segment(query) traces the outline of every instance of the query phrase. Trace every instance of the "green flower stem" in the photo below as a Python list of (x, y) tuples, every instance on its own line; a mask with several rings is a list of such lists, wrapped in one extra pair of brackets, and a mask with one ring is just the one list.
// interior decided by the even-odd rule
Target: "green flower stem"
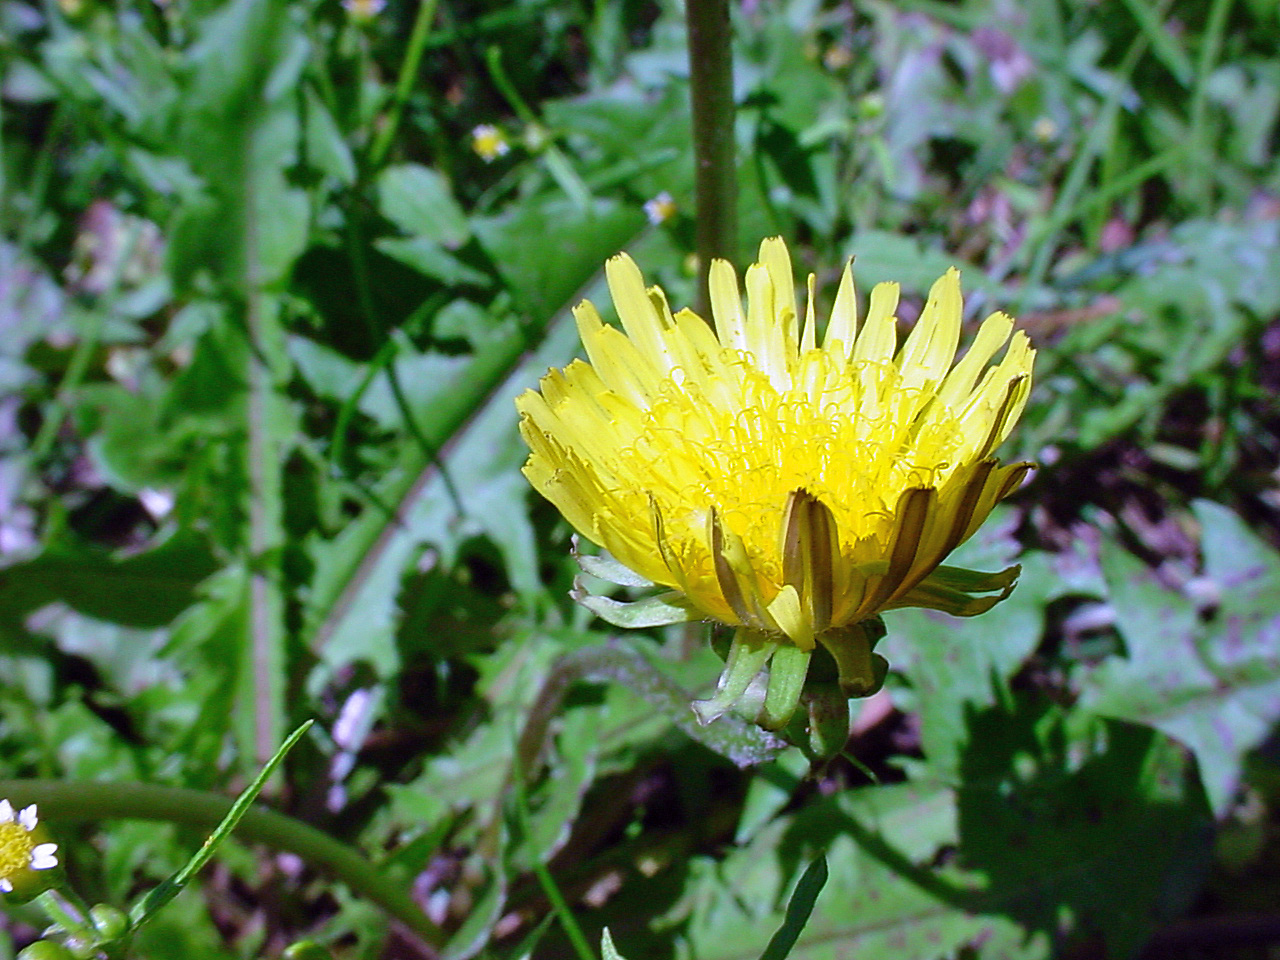
[[(94, 820), (120, 818), (171, 822), (208, 830), (217, 826), (232, 807), (232, 799), (204, 791), (142, 784), (120, 784), (33, 779), (29, 780), (0, 780), (0, 794), (18, 805), (38, 803), (42, 820)], [(400, 881), (389, 875), (357, 851), (309, 825), (288, 816), (262, 808), (252, 808), (245, 815), (235, 830), (240, 839), (295, 853), (313, 865), (325, 869), (356, 892), (382, 907), (435, 950), (444, 947), (445, 934), (418, 908)]]
[(707, 274), (711, 261), (716, 258), (735, 260), (737, 254), (735, 139), (730, 16), (728, 0), (687, 0), (686, 7), (695, 164), (696, 218), (696, 247), (700, 278), (698, 312), (710, 321)]
[(1213, 180), (1211, 173), (1214, 156), (1210, 128), (1206, 121), (1208, 101), (1208, 83), (1219, 57), (1232, 0), (1214, 0), (1202, 39), (1195, 69), (1196, 77), (1189, 110), (1190, 142), (1196, 152), (1195, 175), (1191, 180), (1193, 192), (1204, 205), (1212, 203)]
[(486, 49), (485, 60), (491, 78), (495, 85), (513, 111), (524, 124), (534, 125), (539, 122), (535, 113), (509, 78), (502, 63), (502, 49), (495, 44)]
[(419, 5), (384, 126), (378, 131), (369, 155), (371, 169), (376, 170), (381, 166), (396, 134), (404, 107), (412, 91), (430, 28), (434, 20), (438, 0), (421, 0)]
[[(540, 858), (533, 863), (533, 872), (558, 919), (564, 932), (578, 956), (579, 960), (595, 960), (595, 956), (588, 943), (568, 904), (546, 865)], [(516, 807), (522, 830), (528, 835), (530, 818), (526, 794), (523, 786), (524, 778), (516, 769), (513, 784)]]
[(88, 911), (77, 906), (66, 896), (54, 889), (48, 889), (39, 894), (34, 901), (44, 912), (52, 922), (56, 923), (67, 933), (86, 943), (95, 943), (98, 937), (88, 918)]

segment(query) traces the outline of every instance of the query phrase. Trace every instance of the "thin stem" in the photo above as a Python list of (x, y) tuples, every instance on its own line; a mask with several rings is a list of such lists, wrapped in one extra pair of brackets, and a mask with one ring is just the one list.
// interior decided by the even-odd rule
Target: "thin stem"
[[(597, 960), (562, 893), (544, 862), (539, 858), (535, 858), (532, 869), (560, 924), (580, 960)], [(513, 780), (515, 803), (522, 830), (528, 835), (530, 818), (523, 777), (517, 766)]]
[(1190, 114), (1191, 141), (1197, 153), (1197, 175), (1194, 181), (1202, 202), (1207, 203), (1211, 200), (1212, 178), (1208, 171), (1214, 169), (1211, 136), (1207, 122), (1208, 82), (1218, 59), (1232, 0), (1215, 0), (1209, 14), (1196, 65), (1196, 80), (1191, 99)]
[[(34, 780), (0, 780), (0, 795), (18, 804), (38, 803), (44, 820), (96, 820), (118, 818), (172, 822), (208, 830), (217, 826), (231, 809), (233, 801), (220, 795), (197, 790), (140, 784)], [(406, 891), (404, 881), (387, 873), (355, 850), (302, 821), (257, 806), (249, 810), (239, 822), (234, 833), (243, 840), (295, 853), (311, 864), (324, 869), (401, 922), (432, 948), (440, 949), (446, 940), (442, 931), (423, 914)]]
[(346, 444), (351, 422), (359, 407), (360, 401), (371, 385), (376, 377), (394, 358), (398, 350), (397, 342), (388, 338), (381, 345), (372, 360), (366, 363), (362, 379), (353, 391), (344, 400), (338, 412), (330, 446), (329, 457), (334, 477), (345, 476)]
[(383, 162), (398, 129), (402, 113), (416, 79), (421, 59), (431, 25), (435, 18), (437, 0), (423, 0), (419, 5), (384, 126), (378, 131), (369, 156), (371, 170), (377, 170)]
[(59, 890), (49, 889), (42, 892), (35, 898), (35, 902), (45, 913), (52, 922), (60, 926), (62, 930), (86, 943), (95, 943), (97, 936), (87, 917), (87, 911), (81, 909)]
[(1085, 187), (1094, 162), (1108, 141), (1121, 107), (1121, 102), (1130, 77), (1148, 43), (1146, 36), (1140, 33), (1131, 44), (1121, 64), (1112, 76), (1113, 86), (1080, 150), (1076, 155), (1035, 245), (1030, 265), (1026, 271), (1022, 295), (1015, 312), (1022, 312), (1028, 298), (1040, 284), (1046, 275), (1060, 232), (1074, 219), (1076, 204)]
[(502, 48), (493, 44), (486, 51), (486, 66), (495, 85), (513, 111), (522, 122), (532, 125), (538, 123), (536, 114), (521, 95), (508, 76), (502, 63)]
[[(54, 175), (56, 158), (59, 151), (58, 143), (68, 122), (70, 109), (62, 105), (71, 101), (70, 96), (65, 100), (58, 96), (46, 136), (35, 159), (27, 190), (29, 209), (34, 211), (46, 208), (48, 187)], [(35, 233), (42, 218), (35, 216), (24, 216), (17, 230), (16, 247), (24, 253), (29, 252), (34, 244)], [(48, 79), (43, 71), (37, 71), (43, 79)]]
[[(399, 347), (394, 340), (387, 340), (383, 347), (390, 346), (389, 351), (380, 347), (374, 363), (370, 365), (358, 393), (362, 393), (370, 384), (380, 365), (388, 380), (392, 395), (411, 438), (417, 443), (428, 460), (439, 470), (446, 492), (459, 516), (465, 515), (465, 509), (458, 491), (436, 448), (427, 440), (411, 410), (396, 371), (395, 360)], [(349, 209), (347, 238), (359, 306), (372, 344), (377, 343), (384, 337), (383, 325), (374, 304), (361, 222), (361, 208), (354, 202)], [(340, 467), (342, 461), (335, 459), (335, 463)]]
[(695, 165), (696, 217), (696, 243), (700, 280), (698, 304), (700, 314), (710, 320), (707, 272), (714, 258), (735, 259), (737, 242), (736, 206), (737, 198), (735, 155), (731, 29), (728, 0), (687, 0), (686, 7)]
[[(252, 740), (254, 757), (258, 765), (266, 763), (284, 736), (281, 689), (283, 644), (278, 575), (273, 569), (259, 567), (260, 559), (280, 544), (281, 490), (280, 444), (272, 415), (275, 387), (267, 359), (277, 319), (266, 303), (260, 273), (258, 224), (251, 214), (245, 219), (243, 240), (245, 270), (243, 280), (245, 323), (249, 343), (246, 466), (249, 483), (249, 567), (250, 571), (249, 672), (252, 695)], [(255, 195), (255, 179), (245, 177), (245, 208), (252, 211)]]
[(30, 446), (32, 461), (40, 465), (48, 456), (73, 405), (75, 392), (82, 382), (99, 344), (95, 327), (86, 324), (77, 341), (62, 379), (56, 389), (35, 437)]
[(411, 410), (393, 360), (386, 367), (386, 374), (394, 400), (404, 421), (406, 429), (438, 470), (445, 490), (458, 517), (465, 516), (466, 510), (459, 491), (453, 481), (451, 472), (441, 458), (438, 450), (431, 446), (419, 426)]
[[(584, 211), (589, 210), (591, 202), (591, 193), (585, 182), (576, 172), (568, 158), (556, 145), (552, 136), (545, 132), (538, 138), (542, 144), (537, 150), (549, 175), (553, 178), (578, 209)], [(495, 45), (486, 50), (486, 61), (492, 80), (521, 121), (532, 130), (542, 128), (536, 115), (511, 81), (503, 66), (501, 48)], [(526, 135), (526, 146), (530, 139)]]

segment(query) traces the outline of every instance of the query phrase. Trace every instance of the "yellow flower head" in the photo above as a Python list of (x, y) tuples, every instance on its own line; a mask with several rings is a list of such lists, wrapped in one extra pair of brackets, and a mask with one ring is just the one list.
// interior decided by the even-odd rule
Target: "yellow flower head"
[(56, 843), (39, 842), (37, 809), (34, 804), (15, 812), (9, 800), (0, 800), (0, 893), (12, 893), (15, 888), (14, 879), (21, 883), (29, 877), (31, 871), (46, 870), (57, 866)]
[(987, 317), (961, 361), (955, 362), (961, 327), (960, 274), (952, 268), (934, 284), (919, 320), (899, 349), (896, 330), (897, 284), (875, 286), (866, 318), (859, 325), (851, 270), (846, 267), (819, 346), (811, 275), (803, 324), (797, 309), (791, 261), (783, 240), (771, 238), (747, 272), (745, 312), (734, 269), (724, 260), (712, 263), (709, 280), (715, 331), (688, 309), (673, 315), (660, 288), (647, 288), (635, 263), (623, 253), (606, 263), (607, 281), (623, 330), (605, 324), (589, 301), (574, 310), (589, 362), (575, 361), (518, 399), (522, 432), (531, 449), (524, 475), (579, 531), (641, 577), (671, 589), (666, 602), (696, 617), (737, 625), (770, 649), (789, 645), (807, 654), (819, 642), (835, 656), (843, 681), (867, 669), (847, 666), (849, 629), (894, 607), (928, 607), (959, 615), (982, 613), (1010, 591), (1017, 570), (987, 576), (939, 565), (1019, 483), (1032, 465), (1000, 466), (991, 455), (1017, 422), (1029, 393), (1034, 350), (1002, 312)]

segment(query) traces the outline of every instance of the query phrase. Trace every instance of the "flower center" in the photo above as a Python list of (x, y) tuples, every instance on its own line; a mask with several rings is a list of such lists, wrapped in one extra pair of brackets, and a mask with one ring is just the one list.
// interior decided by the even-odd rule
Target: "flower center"
[(35, 845), (32, 837), (25, 827), (16, 822), (0, 822), (0, 878), (8, 878), (30, 868), (32, 855)]
[(818, 350), (804, 356), (790, 389), (781, 392), (765, 377), (742, 364), (734, 396), (708, 396), (698, 383), (674, 376), (646, 412), (638, 433), (619, 453), (618, 475), (629, 477), (634, 510), (647, 511), (647, 496), (653, 496), (674, 539), (701, 544), (705, 537), (707, 511), (713, 506), (746, 546), (765, 578), (780, 584), (781, 570), (773, 569), (783, 512), (793, 490), (806, 490), (833, 510), (842, 547), (848, 555), (860, 539), (888, 537), (899, 495), (911, 486), (938, 486), (950, 476), (963, 435), (950, 411), (933, 408), (922, 415), (919, 392), (897, 389), (895, 369), (837, 364)]

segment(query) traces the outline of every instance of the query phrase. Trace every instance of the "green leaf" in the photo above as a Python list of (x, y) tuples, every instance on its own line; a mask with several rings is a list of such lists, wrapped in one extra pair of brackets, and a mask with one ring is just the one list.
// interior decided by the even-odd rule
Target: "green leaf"
[(351, 150), (328, 108), (309, 86), (305, 94), (305, 145), (308, 158), (316, 167), (345, 186), (350, 186), (355, 182), (356, 170)]
[(418, 235), (404, 238), (392, 237), (382, 237), (374, 242), (375, 248), (388, 256), (426, 276), (451, 286), (467, 285), (485, 287), (489, 285), (490, 277), (468, 265), (448, 251), (440, 241), (430, 236)]
[(473, 882), (473, 901), (462, 923), (450, 938), (441, 955), (443, 960), (469, 960), (480, 952), (492, 937), (494, 928), (501, 917), (507, 891), (507, 877), (504, 870), (478, 856), (473, 856), (465, 867), (470, 875), (479, 878), (479, 882)]
[(204, 274), (240, 295), (280, 282), (306, 243), (309, 207), (305, 193), (288, 185), (283, 172), (295, 162), (300, 133), (293, 100), (288, 96), (296, 85), (307, 48), (295, 19), (289, 16), (290, 5), (279, 0), (234, 0), (202, 21), (200, 35), (187, 57), (192, 76), (173, 112), (175, 147), (203, 182), (203, 192), (180, 205), (170, 229), (169, 264), (176, 288), (188, 287)]
[(576, 209), (586, 212), (590, 207), (592, 199), (589, 187), (584, 182), (564, 153), (552, 144), (546, 148), (541, 158), (548, 172)]
[[(399, 660), (394, 634), (398, 620), (396, 597), (402, 578), (429, 543), (441, 550), (447, 565), (462, 538), (484, 532), (505, 553), (518, 589), (532, 593), (542, 589), (532, 531), (526, 512), (527, 485), (518, 469), (526, 456), (513, 410), (514, 396), (535, 385), (549, 366), (565, 364), (579, 344), (568, 311), (560, 312), (536, 351), (523, 358), (526, 343), (515, 336), (487, 341), (425, 411), (416, 411), (428, 442), (444, 452), (444, 466), (461, 501), (464, 515), (460, 518), (441, 473), (417, 445), (406, 443), (376, 489), (380, 500), (395, 507), (396, 517), (368, 508), (331, 541), (313, 540), (310, 548), (317, 567), (305, 608), (304, 636), (309, 647), (327, 666), (310, 680), (320, 684), (326, 670), (357, 660), (368, 660), (382, 676), (390, 676)], [(596, 235), (593, 222), (566, 217), (566, 249), (577, 249), (576, 258), (530, 258), (521, 254), (521, 263), (557, 263), (557, 270), (581, 269), (558, 287), (564, 296), (594, 275), (590, 292), (599, 298), (607, 289), (600, 275), (604, 259), (617, 249), (608, 233)], [(500, 232), (490, 223), (485, 242), (493, 242)]]
[(224, 818), (200, 848), (181, 869), (150, 891), (129, 911), (130, 926), (136, 928), (144, 924), (177, 895), (215, 854), (218, 847), (230, 834), (248, 811), (260, 792), (284, 758), (315, 721), (308, 720), (298, 727), (285, 741), (246, 789), (239, 795)]
[[(551, 196), (515, 206), (494, 217), (473, 219), (475, 234), (509, 288), (518, 309), (534, 317), (550, 317), (575, 298), (586, 279), (598, 275), (606, 258), (624, 248), (644, 226), (644, 218), (638, 207), (600, 198), (584, 213), (563, 197)], [(530, 239), (545, 235), (549, 225), (554, 225), (555, 256), (529, 256)], [(603, 284), (596, 283), (588, 294), (603, 310), (609, 298)]]
[(148, 550), (119, 557), (79, 544), (51, 544), (35, 557), (0, 569), (0, 623), (18, 624), (30, 613), (57, 600), (84, 614), (106, 621), (137, 627), (162, 627), (195, 601), (196, 585), (218, 567), (206, 541), (192, 534), (178, 533)]
[[(457, 510), (439, 470), (421, 446), (406, 441), (376, 489), (380, 500), (397, 508), (396, 518), (370, 507), (330, 541), (312, 540), (311, 548), (317, 567), (306, 607), (305, 635), (312, 650), (334, 668), (359, 659), (371, 663), (382, 677), (391, 675), (399, 662), (393, 634), (398, 617), (395, 603), (402, 577), (429, 543), (440, 547), (448, 563), (462, 538), (475, 533), (478, 525), (493, 529), (496, 543), (513, 552), (523, 551), (525, 569), (533, 568), (531, 537), (517, 492), (524, 481), (514, 469), (521, 459), (507, 393), (485, 405), (486, 395), (501, 381), (521, 352), (518, 340), (493, 342), (459, 366), (453, 378), (428, 384), (435, 393), (431, 403), (413, 411), (429, 444), (438, 449), (471, 417), (465, 437), (450, 448), (443, 461), (456, 490), (462, 491), (462, 506), (473, 519), (466, 525), (458, 523)], [(483, 415), (472, 416), (483, 405)]]
[(810, 769), (810, 763), (800, 750), (790, 750), (783, 753), (770, 763), (756, 768), (755, 773), (749, 784), (734, 838), (735, 843), (741, 845), (753, 839), (757, 832), (786, 807), (792, 800)]
[(608, 927), (605, 927), (602, 933), (601, 950), (603, 960), (625, 960), (616, 948)]
[(818, 856), (808, 867), (799, 880), (788, 904), (783, 924), (771, 940), (759, 960), (786, 960), (812, 914), (818, 896), (827, 882), (829, 874), (825, 856)]
[[(912, 699), (906, 702), (920, 713), (922, 746), (931, 769), (943, 779), (954, 777), (966, 733), (965, 719), (970, 710), (994, 705), (1010, 679), (1037, 647), (1043, 632), (1045, 604), (1070, 590), (1070, 584), (1062, 578), (1049, 554), (1033, 553), (1022, 557), (1023, 574), (1011, 595), (988, 612), (967, 620), (930, 610), (889, 611), (884, 617), (888, 632), (879, 649), (911, 686)], [(1017, 517), (1001, 510), (951, 558), (960, 565), (1003, 567), (1017, 556), (1018, 544), (1010, 537), (1009, 526)]]
[[(809, 804), (797, 814), (771, 823), (747, 846), (732, 852), (718, 864), (703, 858), (693, 860), (682, 903), (672, 911), (675, 917), (692, 910), (684, 929), (692, 953), (702, 960), (754, 960), (785, 918), (779, 905), (801, 868), (801, 859), (825, 848), (830, 871), (828, 896), (816, 906), (791, 955), (801, 960), (853, 955), (863, 960), (933, 960), (1013, 923), (997, 916), (985, 916), (948, 901), (941, 883), (920, 884), (921, 864), (927, 863), (943, 846), (957, 842), (955, 795), (941, 787), (896, 786), (850, 791)], [(1016, 956), (1045, 956), (1031, 944)], [(953, 874), (947, 878), (956, 886), (961, 881)]]
[(972, 714), (963, 788), (956, 790), (939, 784), (913, 783), (850, 790), (815, 801), (763, 828), (749, 844), (717, 859), (695, 858), (683, 895), (668, 919), (683, 918), (689, 954), (704, 960), (753, 960), (783, 918), (781, 904), (807, 858), (825, 850), (831, 876), (790, 956), (798, 960), (857, 957), (861, 960), (936, 960), (968, 948), (981, 958), (1048, 958), (1051, 944), (1102, 934), (1109, 956), (1129, 956), (1162, 919), (1182, 908), (1194, 892), (1194, 872), (1208, 854), (1211, 825), (1203, 795), (1180, 748), (1149, 729), (1109, 721), (1069, 727), (1059, 712), (1024, 701), (1011, 714), (997, 709)]
[(966, 296), (980, 290), (1005, 303), (1010, 299), (1000, 288), (986, 279), (983, 270), (967, 265), (941, 250), (926, 247), (916, 238), (888, 231), (870, 230), (858, 233), (848, 253), (854, 258), (853, 273), (859, 289), (866, 290), (881, 282), (898, 282), (906, 294), (918, 297), (927, 293), (934, 282), (953, 266), (961, 269)]
[[(507, 865), (522, 873), (527, 873), (537, 865), (549, 862), (567, 841), (580, 809), (583, 797), (595, 778), (602, 743), (600, 738), (601, 724), (605, 712), (599, 709), (575, 709), (566, 712), (560, 720), (558, 733), (554, 742), (554, 776), (548, 778), (527, 798), (525, 816), (517, 810), (508, 810), (508, 831), (512, 841), (507, 853)], [(514, 777), (521, 778), (520, 772), (516, 771)]]
[[(1033, 406), (1011, 441), (1032, 457), (1047, 443), (1074, 442), (1089, 450), (1157, 413), (1170, 396), (1221, 365), (1261, 318), (1280, 311), (1280, 221), (1266, 219), (1234, 223), (1193, 219), (1177, 225), (1169, 235), (1100, 259), (1074, 278), (1072, 285), (1115, 281), (1116, 312), (1074, 327), (1054, 349), (1054, 356), (1068, 358), (1075, 375), (1061, 378), (1054, 404), (1042, 414)], [(1131, 316), (1149, 317), (1148, 323), (1132, 324)]]
[(1189, 57), (1173, 34), (1161, 23), (1159, 11), (1144, 0), (1124, 0), (1125, 4), (1136, 20), (1142, 32), (1151, 43), (1154, 54), (1174, 76), (1180, 85), (1186, 88), (1190, 88), (1194, 75), (1193, 67)]
[(164, 654), (168, 631), (164, 629), (140, 630), (85, 616), (67, 608), (50, 610), (40, 618), (40, 632), (52, 635), (59, 650), (82, 658), (93, 665), (106, 689), (123, 704), (134, 702), (141, 716), (162, 707), (162, 690), (183, 686), (186, 678)]
[(447, 180), (437, 171), (418, 164), (402, 164), (386, 168), (379, 177), (377, 185), (380, 213), (407, 234), (422, 236), (447, 248), (458, 248), (470, 238), (470, 227), (466, 216), (454, 198)]
[(1182, 594), (1161, 585), (1151, 570), (1112, 540), (1102, 543), (1101, 557), (1118, 629), (1125, 642), (1126, 656), (1114, 658), (1082, 676), (1080, 705), (1099, 714), (1150, 724), (1185, 744), (1195, 755), (1213, 808), (1220, 816), (1230, 808), (1238, 785), (1244, 756), (1268, 736), (1280, 718), (1280, 660), (1276, 653), (1280, 627), (1274, 599), (1280, 592), (1280, 555), (1256, 537), (1239, 517), (1221, 505), (1200, 501), (1194, 506), (1202, 527), (1206, 571), (1219, 599), (1213, 615), (1204, 622), (1195, 604)]

